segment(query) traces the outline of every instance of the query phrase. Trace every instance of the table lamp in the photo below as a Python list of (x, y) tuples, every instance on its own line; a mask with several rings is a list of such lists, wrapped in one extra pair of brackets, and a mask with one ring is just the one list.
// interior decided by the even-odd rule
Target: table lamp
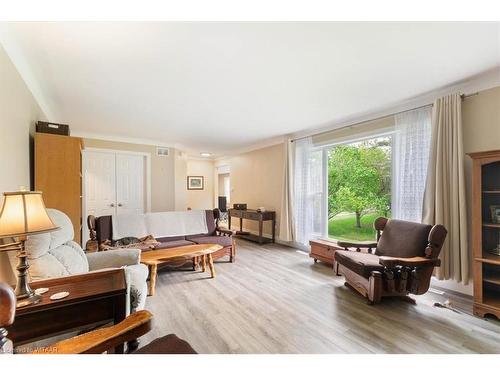
[(28, 235), (33, 235), (53, 231), (59, 229), (54, 224), (48, 215), (43, 201), (41, 192), (31, 191), (19, 191), (17, 192), (5, 192), (3, 204), (0, 213), (0, 238), (7, 238), (11, 239), (10, 243), (0, 245), (0, 251), (4, 251), (17, 250), (18, 265), (17, 266), (17, 284), (15, 290), (15, 294), (18, 302), (18, 306), (22, 306), (39, 302), (42, 298), (33, 292), (28, 283), (28, 270), (29, 266), (25, 246), (25, 242)]

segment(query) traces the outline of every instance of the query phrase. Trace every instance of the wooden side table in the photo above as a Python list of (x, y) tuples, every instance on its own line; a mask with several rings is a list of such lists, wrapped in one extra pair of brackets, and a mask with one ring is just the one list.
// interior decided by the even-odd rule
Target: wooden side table
[(310, 243), (310, 252), (309, 256), (314, 259), (315, 264), (319, 260), (324, 262), (333, 266), (334, 260), (334, 255), (336, 250), (343, 250), (343, 247), (338, 246), (336, 242), (327, 240), (318, 239), (316, 240), (312, 240), (308, 243)]
[[(30, 283), (31, 289), (44, 288), (50, 288), (47, 292), (43, 294), (41, 302), (16, 309), (16, 317), (13, 325), (8, 328), (8, 336), (17, 346), (78, 329), (84, 329), (111, 322), (116, 324), (126, 318), (126, 296), (127, 290), (124, 269), (112, 269), (109, 270), (65, 277), (44, 280)], [(69, 292), (68, 296), (59, 300), (50, 300), (50, 296), (61, 291)], [(124, 346), (115, 347), (115, 353), (123, 353)]]

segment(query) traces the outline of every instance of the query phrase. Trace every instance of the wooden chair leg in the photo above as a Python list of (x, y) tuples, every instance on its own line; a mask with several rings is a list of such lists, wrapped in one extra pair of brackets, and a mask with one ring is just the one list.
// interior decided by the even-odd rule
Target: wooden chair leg
[(206, 272), (206, 255), (203, 255), (201, 258), (202, 271), (203, 273)]
[(150, 268), (150, 272), (149, 291), (148, 295), (153, 296), (155, 293), (155, 288), (157, 276), (157, 265), (151, 265)]
[(236, 246), (236, 245), (234, 241), (235, 240), (233, 240), (230, 252), (230, 261), (232, 264), (235, 260)]
[(214, 267), (212, 254), (208, 254), (208, 260), (209, 268), (211, 273), (211, 277), (214, 278), (215, 278), (216, 274), (215, 271), (215, 267)]
[(368, 299), (371, 303), (370, 304), (378, 303), (381, 301), (383, 284), (382, 275), (383, 274), (377, 271), (373, 271), (371, 274), (370, 279), (370, 289), (368, 295)]

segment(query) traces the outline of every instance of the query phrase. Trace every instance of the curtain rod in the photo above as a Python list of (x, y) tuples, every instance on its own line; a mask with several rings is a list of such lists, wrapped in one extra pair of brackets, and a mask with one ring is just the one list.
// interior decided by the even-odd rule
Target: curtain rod
[[(292, 139), (291, 142), (299, 140), (304, 139), (310, 136), (316, 136), (332, 132), (339, 130), (350, 128), (354, 128), (370, 122), (384, 119), (393, 116), (411, 111), (428, 107), (433, 107), (432, 103), (424, 105), (403, 111), (401, 111), (363, 121), (348, 125), (333, 129), (327, 130), (321, 132), (306, 136), (304, 136)], [(469, 97), (478, 95), (480, 93), (476, 92), (467, 95), (463, 94), (460, 95), (461, 99), (463, 100)]]

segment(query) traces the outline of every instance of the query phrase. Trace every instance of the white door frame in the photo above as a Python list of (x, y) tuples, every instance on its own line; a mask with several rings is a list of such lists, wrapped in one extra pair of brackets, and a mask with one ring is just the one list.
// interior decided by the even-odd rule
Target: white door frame
[(82, 226), (85, 226), (81, 230), (85, 230), (87, 223), (85, 215), (86, 215), (86, 207), (85, 198), (86, 194), (85, 189), (85, 170), (83, 167), (85, 165), (86, 157), (86, 152), (96, 152), (118, 154), (123, 154), (136, 155), (145, 157), (146, 163), (146, 184), (145, 188), (146, 200), (146, 204), (145, 211), (150, 213), (151, 209), (151, 190), (152, 186), (151, 181), (151, 153), (144, 152), (140, 152), (124, 150), (87, 147), (82, 150), (82, 176), (81, 182), (82, 184), (81, 188), (82, 194)]

